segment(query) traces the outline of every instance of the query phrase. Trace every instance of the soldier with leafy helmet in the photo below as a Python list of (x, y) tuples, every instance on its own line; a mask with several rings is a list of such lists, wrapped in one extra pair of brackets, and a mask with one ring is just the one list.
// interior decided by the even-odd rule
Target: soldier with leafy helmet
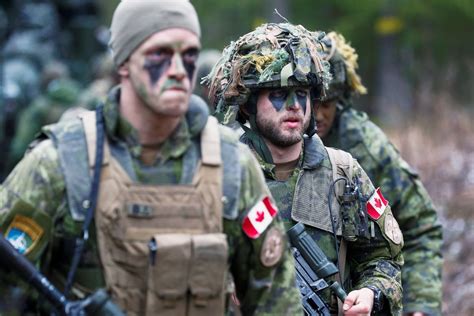
[[(240, 140), (249, 146), (259, 161), (267, 182), (280, 210), (279, 215), (288, 229), (297, 222), (305, 224), (308, 232), (328, 257), (339, 266), (341, 280), (349, 294), (339, 308), (336, 297), (327, 289), (317, 293), (330, 308), (332, 313), (359, 314), (368, 315), (371, 311), (397, 315), (401, 313), (401, 291), (400, 268), (403, 262), (401, 254), (403, 238), (387, 201), (380, 190), (375, 188), (359, 164), (347, 153), (325, 147), (317, 135), (312, 111), (314, 102), (322, 96), (330, 81), (329, 64), (320, 57), (322, 45), (319, 34), (310, 32), (300, 25), (268, 23), (230, 43), (224, 50), (221, 58), (206, 80), (217, 100), (216, 114), (226, 124), (234, 125), (237, 120), (244, 132)], [(343, 191), (352, 197), (342, 202)]]

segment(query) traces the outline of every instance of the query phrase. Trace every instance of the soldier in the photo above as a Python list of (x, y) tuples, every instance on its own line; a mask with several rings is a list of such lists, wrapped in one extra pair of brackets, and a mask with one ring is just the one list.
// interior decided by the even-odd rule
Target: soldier
[[(280, 211), (279, 215), (288, 228), (298, 222), (304, 223), (308, 232), (331, 260), (339, 263), (342, 280), (349, 293), (342, 307), (338, 307), (335, 299), (327, 289), (318, 293), (334, 313), (369, 315), (371, 311), (397, 315), (401, 313), (401, 298), (400, 267), (403, 261), (400, 253), (403, 243), (403, 238), (389, 206), (379, 190), (375, 190), (369, 179), (356, 160), (346, 153), (325, 148), (316, 133), (312, 113), (312, 101), (320, 96), (322, 87), (329, 82), (329, 65), (321, 61), (318, 55), (319, 42), (314, 34), (299, 26), (286, 23), (278, 24), (268, 23), (241, 37), (224, 49), (222, 58), (216, 65), (207, 80), (218, 101), (216, 111), (224, 114), (224, 124), (238, 120), (245, 132), (240, 139), (251, 147), (258, 160)], [(334, 195), (333, 186), (338, 193), (341, 185), (351, 198), (342, 201), (340, 194)]]
[(379, 127), (370, 121), (366, 113), (356, 110), (352, 107), (354, 95), (367, 93), (356, 71), (358, 57), (354, 49), (345, 40), (342, 35), (332, 32), (327, 35), (326, 59), (330, 61), (333, 78), (328, 92), (322, 101), (315, 104), (318, 132), (325, 145), (342, 149), (351, 153), (365, 170), (374, 183), (382, 188), (391, 204), (394, 215), (399, 223), (404, 236), (405, 244), (403, 251), (405, 263), (402, 270), (403, 298), (403, 309), (405, 314), (422, 315), (441, 315), (442, 230), (434, 206), (417, 173), (403, 160), (398, 151)]
[[(285, 244), (284, 233), (276, 220), (277, 211), (257, 163), (248, 148), (240, 143), (232, 130), (218, 125), (216, 120), (208, 114), (207, 104), (191, 93), (195, 80), (195, 65), (200, 47), (200, 25), (194, 8), (188, 0), (170, 1), (125, 0), (118, 5), (112, 20), (110, 45), (120, 78), (120, 86), (113, 88), (106, 102), (94, 112), (86, 112), (77, 118), (63, 121), (43, 128), (45, 139), (25, 155), (6, 180), (0, 190), (0, 230), (20, 252), (41, 265), (42, 269), (57, 286), (76, 297), (81, 297), (98, 288), (106, 287), (115, 302), (130, 315), (224, 315), (225, 279), (230, 270), (243, 314), (255, 314), (268, 296), (276, 270), (281, 265)], [(258, 214), (261, 222), (251, 221)], [(285, 303), (298, 305), (298, 301)]]

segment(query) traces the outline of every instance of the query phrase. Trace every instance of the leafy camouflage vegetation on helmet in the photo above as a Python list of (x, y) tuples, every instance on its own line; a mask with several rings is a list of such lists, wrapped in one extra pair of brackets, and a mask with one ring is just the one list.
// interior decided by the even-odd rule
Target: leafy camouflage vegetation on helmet
[[(362, 84), (360, 76), (355, 72), (358, 68), (358, 56), (355, 50), (345, 39), (341, 34), (334, 32), (330, 32), (322, 40), (324, 49), (323, 54), (323, 59), (330, 62), (332, 80), (327, 91), (322, 97), (323, 100), (329, 100), (339, 98), (350, 98), (356, 95), (360, 95), (368, 93), (366, 87)], [(324, 34), (324, 32), (320, 32), (319, 34)]]
[(224, 49), (221, 57), (208, 76), (203, 79), (203, 83), (209, 85), (211, 95), (215, 95), (218, 101), (216, 112), (225, 113), (228, 107), (232, 105), (238, 106), (246, 103), (253, 89), (293, 86), (326, 87), (330, 81), (329, 63), (321, 59), (320, 54), (322, 47), (317, 33), (306, 30), (303, 26), (286, 23), (269, 23), (262, 25), (255, 30), (241, 37), (236, 41), (231, 43)]

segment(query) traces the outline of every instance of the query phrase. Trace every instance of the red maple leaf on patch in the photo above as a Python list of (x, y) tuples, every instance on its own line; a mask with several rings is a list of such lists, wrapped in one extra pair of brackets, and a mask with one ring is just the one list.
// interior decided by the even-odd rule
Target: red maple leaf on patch
[(375, 202), (374, 204), (376, 208), (381, 208), (382, 204), (381, 200), (379, 198), (375, 198)]
[(265, 216), (264, 212), (262, 211), (257, 211), (257, 217), (254, 219), (258, 222), (262, 222)]

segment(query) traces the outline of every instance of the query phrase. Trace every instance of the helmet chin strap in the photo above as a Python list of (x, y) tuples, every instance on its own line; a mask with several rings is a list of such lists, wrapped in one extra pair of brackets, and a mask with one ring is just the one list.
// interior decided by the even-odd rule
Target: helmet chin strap
[(315, 117), (314, 109), (314, 105), (318, 97), (320, 97), (320, 94), (325, 92), (319, 89), (313, 88), (312, 88), (310, 92), (310, 110), (311, 112), (309, 125), (305, 131), (305, 133), (310, 139), (317, 131), (317, 127)]
[(313, 108), (311, 105), (311, 110), (310, 121), (308, 126), (305, 132), (306, 135), (311, 138), (317, 131), (316, 121), (315, 120), (314, 115)]

